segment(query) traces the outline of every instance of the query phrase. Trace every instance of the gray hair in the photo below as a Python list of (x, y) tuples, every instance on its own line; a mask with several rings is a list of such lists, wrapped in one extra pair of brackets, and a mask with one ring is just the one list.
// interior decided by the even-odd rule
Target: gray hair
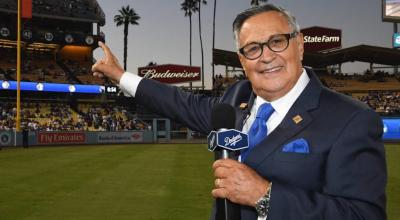
[(233, 23), (233, 31), (237, 49), (239, 49), (239, 33), (245, 21), (251, 17), (265, 12), (274, 11), (281, 13), (287, 20), (293, 32), (300, 32), (300, 28), (294, 16), (292, 16), (290, 12), (280, 7), (276, 6), (272, 4), (266, 4), (257, 7), (253, 7), (244, 11), (239, 14), (238, 14)]

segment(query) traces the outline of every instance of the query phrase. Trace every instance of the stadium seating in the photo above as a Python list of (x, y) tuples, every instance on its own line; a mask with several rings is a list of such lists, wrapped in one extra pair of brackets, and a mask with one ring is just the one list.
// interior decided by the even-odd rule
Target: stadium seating
[[(22, 127), (32, 131), (120, 131), (145, 130), (149, 128), (149, 125), (138, 118), (127, 113), (127, 111), (120, 106), (114, 106), (111, 104), (89, 103), (80, 103), (75, 110), (70, 107), (68, 103), (48, 102), (38, 102), (30, 103), (24, 102), (21, 109)], [(0, 104), (0, 130), (11, 130), (15, 129), (15, 120), (16, 110), (15, 103), (8, 101), (2, 101)]]
[(381, 114), (381, 115), (392, 116), (399, 116), (400, 114), (400, 91), (369, 91), (367, 95), (362, 96), (358, 96), (357, 98), (367, 104), (377, 112)]
[[(34, 52), (27, 53), (23, 53), (21, 65), (21, 81), (44, 82), (62, 83), (95, 84), (103, 85), (107, 83), (105, 80), (94, 77), (91, 74), (91, 67), (93, 63), (89, 61), (75, 61), (66, 59), (58, 61), (50, 54), (42, 54)], [(7, 49), (1, 48), (0, 53), (4, 55), (0, 57), (0, 79), (11, 80), (16, 80), (16, 57), (14, 49)], [(8, 53), (11, 56), (3, 56)]]

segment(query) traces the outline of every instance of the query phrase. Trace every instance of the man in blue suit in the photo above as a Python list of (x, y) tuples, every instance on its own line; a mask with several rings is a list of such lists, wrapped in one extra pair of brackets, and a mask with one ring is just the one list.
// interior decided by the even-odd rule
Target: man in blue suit
[(236, 108), (236, 128), (249, 133), (258, 120), (259, 108), (267, 103), (271, 110), (269, 118), (258, 125), (264, 127), (264, 137), (249, 150), (240, 162), (228, 159), (216, 161), (213, 165), (215, 180), (215, 187), (212, 191), (212, 195), (217, 198), (226, 198), (233, 202), (241, 205), (242, 220), (310, 219), (362, 219), (381, 220), (386, 219), (385, 204), (386, 167), (384, 147), (382, 141), (382, 124), (378, 115), (364, 104), (322, 86), (313, 71), (302, 66), (303, 52), (303, 37), (294, 17), (285, 10), (269, 4), (263, 6), (252, 8), (239, 14), (233, 24), (239, 57), (248, 80), (240, 81), (229, 88), (222, 97), (216, 98), (194, 95), (166, 85), (125, 72), (107, 46), (99, 43), (105, 53), (105, 58), (97, 62), (92, 69), (96, 77), (107, 77), (120, 86), (125, 93), (135, 97), (136, 101), (172, 119), (185, 124), (193, 130), (209, 133), (211, 129), (210, 121), (211, 109), (216, 103), (227, 103)]

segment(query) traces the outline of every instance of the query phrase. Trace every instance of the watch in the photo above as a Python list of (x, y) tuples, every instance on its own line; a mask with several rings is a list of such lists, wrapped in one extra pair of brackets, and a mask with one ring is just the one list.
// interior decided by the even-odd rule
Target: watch
[(266, 217), (269, 211), (270, 206), (270, 202), (271, 192), (272, 184), (271, 182), (268, 188), (267, 193), (256, 202), (255, 207), (257, 214), (260, 217)]

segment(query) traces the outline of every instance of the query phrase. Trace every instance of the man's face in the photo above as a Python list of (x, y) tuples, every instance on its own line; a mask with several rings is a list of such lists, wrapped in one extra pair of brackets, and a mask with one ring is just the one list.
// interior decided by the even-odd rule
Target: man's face
[[(247, 76), (251, 82), (254, 92), (259, 96), (269, 101), (273, 101), (283, 96), (291, 90), (297, 81), (302, 71), (302, 66), (301, 62), (303, 57), (303, 38), (302, 34), (298, 34), (297, 36), (289, 40), (289, 45), (286, 50), (279, 52), (273, 52), (266, 46), (264, 46), (262, 55), (258, 58), (253, 60), (248, 59), (239, 53), (239, 58)], [(238, 37), (240, 48), (250, 43), (255, 42), (259, 43), (268, 41), (272, 35), (281, 34), (287, 34), (293, 32), (286, 18), (279, 12), (272, 11), (256, 15), (246, 20), (242, 26)]]

